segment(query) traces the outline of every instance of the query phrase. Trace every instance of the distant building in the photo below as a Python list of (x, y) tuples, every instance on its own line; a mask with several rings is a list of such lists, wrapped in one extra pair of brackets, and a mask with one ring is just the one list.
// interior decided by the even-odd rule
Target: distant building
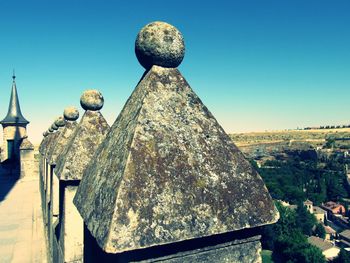
[(10, 100), (9, 105), (8, 112), (6, 116), (0, 123), (3, 127), (3, 144), (1, 152), (1, 162), (8, 159), (15, 160), (19, 160), (19, 151), (20, 145), (23, 139), (26, 135), (26, 127), (29, 121), (25, 119), (21, 112), (18, 96), (15, 79), (15, 75), (12, 76), (13, 80)]
[(324, 239), (314, 236), (309, 236), (307, 240), (311, 245), (315, 246), (320, 249), (327, 260), (330, 260), (334, 258), (339, 254), (340, 250), (340, 248), (332, 244), (331, 242), (323, 240)]
[(314, 206), (313, 209), (312, 213), (316, 218), (318, 221), (323, 223), (325, 219), (327, 212), (323, 209), (317, 206)]
[(307, 200), (303, 202), (305, 203), (303, 203), (305, 207), (306, 207), (310, 214), (311, 213), (312, 215), (313, 211), (313, 202), (307, 199)]
[(339, 234), (339, 240), (338, 242), (341, 247), (345, 248), (349, 248), (350, 246), (350, 230), (348, 229), (346, 230), (345, 230), (340, 233)]
[(335, 231), (332, 227), (323, 225), (326, 233), (325, 238), (325, 240), (333, 240), (336, 236), (336, 229)]
[(345, 216), (345, 211), (346, 211), (344, 206), (338, 203), (331, 201), (330, 201), (320, 206), (328, 212), (330, 212), (335, 215), (337, 215), (336, 214)]

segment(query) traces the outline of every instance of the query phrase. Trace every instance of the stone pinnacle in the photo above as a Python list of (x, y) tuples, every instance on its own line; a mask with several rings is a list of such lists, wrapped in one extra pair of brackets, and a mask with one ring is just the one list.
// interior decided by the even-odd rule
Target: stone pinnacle
[(63, 114), (65, 119), (69, 121), (74, 121), (78, 119), (79, 117), (79, 111), (77, 110), (78, 109), (72, 106), (70, 106), (64, 109), (64, 114)]
[(146, 70), (150, 69), (154, 65), (170, 68), (175, 68), (180, 65), (184, 57), (185, 51), (184, 39), (180, 31), (176, 28), (168, 23), (156, 21), (148, 24), (144, 27), (141, 30), (138, 34), (135, 44), (135, 51), (137, 58), (140, 63)]
[(54, 123), (57, 127), (61, 127), (65, 126), (65, 121), (63, 117), (61, 116), (57, 118)]
[(101, 109), (102, 108), (104, 103), (104, 99), (101, 93), (97, 90), (86, 90), (82, 95), (81, 94), (80, 103), (83, 109), (86, 110), (96, 111)]

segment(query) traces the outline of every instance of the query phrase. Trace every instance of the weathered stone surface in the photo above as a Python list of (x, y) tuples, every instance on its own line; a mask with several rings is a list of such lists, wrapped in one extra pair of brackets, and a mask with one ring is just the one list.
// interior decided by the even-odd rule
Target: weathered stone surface
[(126, 104), (103, 142), (87, 167), (75, 197), (74, 201), (88, 228), (103, 250), (109, 253), (114, 253), (159, 245), (269, 224), (277, 221), (278, 213), (268, 192), (261, 178), (257, 173), (190, 87), (177, 69), (153, 66), (140, 82)]
[(25, 136), (22, 141), (20, 145), (20, 150), (34, 150), (34, 145), (29, 141), (27, 136)]
[(148, 69), (155, 65), (165, 67), (174, 68), (178, 66), (182, 61), (185, 53), (185, 49), (184, 40), (182, 34), (173, 26), (167, 23), (158, 21), (150, 23), (143, 28), (142, 28), (137, 37), (135, 45), (135, 52), (138, 59), (140, 63), (144, 68)]
[(51, 129), (55, 131), (58, 130), (58, 126), (54, 123), (51, 125)]
[(65, 126), (65, 121), (63, 117), (61, 116), (57, 118), (54, 123), (57, 127), (61, 127)]
[(79, 117), (79, 113), (78, 109), (72, 106), (68, 107), (64, 109), (64, 114), (63, 114), (65, 119), (70, 121), (74, 121), (78, 119)]
[(45, 150), (46, 146), (47, 145), (49, 140), (50, 140), (51, 133), (49, 133), (48, 136), (44, 137), (39, 146), (39, 153), (42, 155), (44, 155)]
[(78, 125), (76, 121), (67, 121), (66, 124), (58, 137), (51, 153), (49, 153), (48, 158), (50, 164), (56, 164), (56, 161), (62, 152), (64, 148), (67, 144), (71, 135), (72, 135), (75, 129)]
[(52, 133), (52, 135), (50, 136), (48, 141), (44, 150), (44, 154), (45, 158), (48, 158), (54, 148), (55, 145), (62, 129), (63, 128), (59, 128), (56, 132)]
[(80, 99), (80, 103), (83, 109), (85, 110), (89, 110), (94, 111), (99, 110), (103, 107), (104, 101), (104, 99), (101, 93), (97, 90), (86, 90), (82, 95)]
[(158, 262), (173, 263), (183, 263), (200, 262), (221, 263), (225, 262), (230, 263), (256, 263), (261, 262), (261, 245), (259, 240), (255, 237), (249, 239), (243, 240), (239, 240), (231, 242), (224, 243), (216, 246), (208, 247), (203, 248), (185, 252), (178, 253), (170, 256), (150, 260), (136, 261), (142, 263)]
[(62, 180), (81, 180), (83, 171), (97, 148), (104, 138), (110, 127), (102, 115), (99, 111), (93, 111), (88, 110), (84, 114), (80, 122), (69, 139), (69, 140), (62, 151), (60, 155), (56, 160), (55, 174)]
[(50, 127), (48, 130), (48, 131), (52, 133), (52, 132), (55, 130)]
[(48, 143), (52, 134), (53, 133), (48, 132), (47, 134), (48, 135), (44, 137), (41, 142), (39, 146), (39, 154), (40, 152), (43, 156), (46, 146)]

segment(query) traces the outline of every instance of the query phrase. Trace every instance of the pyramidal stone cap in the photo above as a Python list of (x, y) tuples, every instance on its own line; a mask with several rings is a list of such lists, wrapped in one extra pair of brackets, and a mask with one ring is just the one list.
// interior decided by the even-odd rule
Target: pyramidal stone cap
[(143, 28), (141, 30), (137, 36), (135, 44), (135, 52), (138, 60), (143, 67), (148, 70), (154, 65), (165, 67), (174, 68), (180, 65), (184, 57), (185, 52), (185, 48), (184, 41), (183, 37), (179, 30), (173, 26), (169, 24), (164, 22), (157, 21), (148, 24)]
[[(63, 150), (73, 132), (77, 126), (78, 125), (76, 121), (75, 120), (79, 117), (79, 113), (77, 109), (73, 107), (67, 107), (64, 111), (64, 117), (59, 117), (59, 125), (60, 125), (64, 124), (65, 125), (60, 127), (64, 127), (57, 138), (57, 139), (51, 153), (49, 153), (48, 158), (49, 163), (52, 164), (56, 164), (57, 160), (57, 159)], [(65, 121), (66, 117), (67, 115), (69, 120)]]
[(79, 117), (79, 112), (77, 108), (72, 106), (70, 106), (64, 109), (64, 111), (63, 115), (64, 115), (65, 120), (70, 121), (76, 121)]
[(103, 250), (109, 253), (117, 253), (198, 238), (271, 224), (278, 220), (279, 214), (261, 178), (192, 89), (177, 69), (154, 65), (143, 77), (130, 97), (103, 142), (86, 168), (74, 199), (75, 204), (89, 230)]
[(20, 145), (20, 150), (34, 150), (34, 145), (28, 140), (28, 136), (24, 136), (26, 137), (23, 137), (23, 139)]
[(49, 162), (53, 150), (56, 144), (57, 140), (60, 135), (61, 131), (54, 123), (53, 126), (54, 124), (57, 128), (56, 132), (52, 133), (52, 137), (51, 135), (48, 142), (46, 145), (45, 151), (44, 152), (45, 156)]
[(46, 147), (46, 145), (50, 137), (51, 133), (47, 131), (46, 131), (43, 133), (46, 134), (46, 136), (44, 135), (44, 136), (39, 146), (39, 153), (43, 155), (44, 154), (44, 150)]
[(61, 152), (56, 159), (56, 163), (55, 174), (62, 180), (80, 180), (83, 176), (83, 171), (97, 148), (104, 139), (110, 127), (99, 110), (103, 105), (103, 96), (99, 91), (93, 90), (88, 90), (83, 93), (81, 100), (82, 107), (86, 110), (79, 124), (78, 124), (65, 144)]
[(81, 105), (84, 110), (88, 110), (95, 111), (99, 110), (103, 107), (104, 101), (104, 99), (101, 93), (97, 90), (87, 90), (81, 95), (80, 102)]

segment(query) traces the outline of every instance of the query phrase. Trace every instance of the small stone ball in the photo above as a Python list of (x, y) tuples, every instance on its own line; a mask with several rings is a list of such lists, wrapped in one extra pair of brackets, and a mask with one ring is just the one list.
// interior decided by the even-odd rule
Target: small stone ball
[(79, 113), (78, 109), (72, 106), (71, 106), (69, 107), (68, 107), (64, 109), (64, 113), (63, 114), (65, 119), (69, 121), (74, 121), (78, 119), (79, 117)]
[(137, 36), (135, 44), (135, 51), (137, 58), (139, 62), (146, 70), (150, 69), (154, 65), (170, 68), (174, 68), (180, 65), (184, 57), (185, 51), (184, 39), (180, 31), (176, 28), (168, 23), (156, 21), (148, 24), (144, 27), (140, 31)]
[(57, 118), (54, 123), (57, 127), (61, 127), (65, 126), (65, 121), (63, 117), (61, 116)]
[(43, 132), (43, 136), (45, 137), (48, 136), (49, 132), (48, 131), (44, 131), (46, 132)]
[(81, 95), (80, 102), (80, 103), (83, 109), (86, 110), (96, 111), (101, 109), (102, 108), (104, 103), (104, 99), (101, 93), (97, 90), (87, 90)]
[(54, 130), (50, 127), (48, 130), (51, 134)]
[(56, 124), (54, 122), (51, 126), (52, 129), (54, 130), (58, 130), (58, 128)]

